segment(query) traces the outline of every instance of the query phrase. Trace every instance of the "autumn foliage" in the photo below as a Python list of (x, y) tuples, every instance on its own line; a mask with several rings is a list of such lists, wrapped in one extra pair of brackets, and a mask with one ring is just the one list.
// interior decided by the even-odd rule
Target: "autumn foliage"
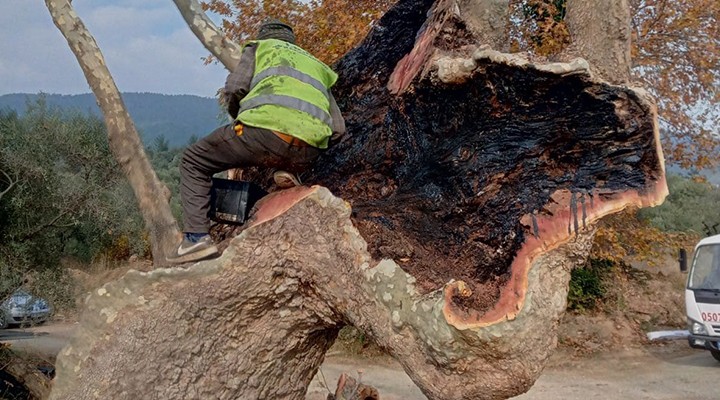
[(253, 38), (261, 22), (269, 16), (285, 21), (292, 25), (298, 40), (298, 44), (326, 63), (331, 64), (360, 42), (369, 31), (373, 23), (395, 2), (391, 0), (313, 0), (309, 1), (287, 0), (235, 0), (229, 1), (211, 0), (203, 3), (204, 8), (223, 17), (222, 27), (228, 36), (240, 42)]
[(667, 253), (667, 249), (685, 248), (691, 250), (700, 237), (697, 232), (667, 232), (659, 229), (648, 222), (637, 217), (636, 210), (630, 210), (604, 218), (594, 240), (591, 256), (594, 258), (607, 260), (618, 263), (631, 259), (646, 263), (651, 266), (656, 265)]
[(720, 93), (718, 89), (720, 81), (720, 2), (716, 0), (630, 0), (634, 12), (632, 19), (633, 45), (632, 50), (633, 70), (635, 77), (643, 82), (641, 86), (649, 88), (657, 98), (660, 113), (664, 147), (668, 160), (687, 168), (702, 168), (719, 165), (720, 143), (718, 139), (720, 120)]
[(566, 0), (511, 0), (510, 5), (514, 23), (510, 23), (508, 27), (511, 39), (511, 51), (515, 52), (522, 51), (529, 51), (544, 56), (548, 56), (560, 53), (570, 42), (570, 33), (564, 20), (566, 13)]

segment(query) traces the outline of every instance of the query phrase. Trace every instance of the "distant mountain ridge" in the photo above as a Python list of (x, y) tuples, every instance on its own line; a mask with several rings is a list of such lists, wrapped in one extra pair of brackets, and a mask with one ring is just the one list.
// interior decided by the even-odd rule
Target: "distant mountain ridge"
[[(169, 95), (165, 94), (128, 92), (121, 95), (145, 143), (150, 144), (157, 137), (163, 135), (171, 146), (185, 146), (193, 135), (199, 138), (206, 135), (219, 126), (227, 122), (226, 113), (220, 108), (217, 99), (190, 95)], [(94, 96), (89, 93), (76, 95), (44, 94), (48, 105), (62, 109), (90, 113), (102, 117)], [(35, 104), (42, 94), (12, 94), (0, 95), (0, 110), (7, 109), (15, 110), (20, 115), (24, 114), (28, 104)], [(720, 185), (720, 169), (700, 171), (713, 184)], [(668, 173), (686, 175), (691, 173), (668, 164)]]
[[(226, 115), (221, 109), (216, 98), (208, 98), (192, 95), (170, 95), (154, 93), (137, 93), (130, 92), (122, 94), (123, 100), (133, 120), (145, 143), (149, 144), (157, 137), (164, 136), (172, 146), (185, 146), (193, 135), (197, 137), (203, 137), (228, 120), (221, 119)], [(17, 93), (13, 94), (0, 95), (0, 110), (7, 109), (13, 110), (22, 115), (26, 112), (28, 104), (35, 104), (40, 96), (44, 96), (49, 106), (63, 110), (73, 110), (85, 113), (91, 113), (103, 118), (93, 94), (68, 95), (54, 94), (31, 94)]]

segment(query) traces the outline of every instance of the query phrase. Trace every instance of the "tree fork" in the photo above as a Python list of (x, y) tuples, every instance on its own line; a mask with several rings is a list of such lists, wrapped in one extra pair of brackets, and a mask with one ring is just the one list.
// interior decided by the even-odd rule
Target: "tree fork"
[(611, 85), (595, 74), (583, 58), (564, 63), (542, 64), (485, 47), (460, 6), (473, 2), (400, 0), (379, 22), (363, 43), (335, 66), (341, 77), (336, 95), (347, 117), (348, 137), (328, 152), (304, 181), (321, 184), (274, 193), (262, 201), (252, 219), (217, 260), (202, 262), (185, 269), (164, 269), (146, 273), (132, 272), (96, 291), (89, 299), (76, 337), (58, 358), (57, 377), (51, 398), (242, 398), (303, 399), (307, 386), (342, 326), (350, 324), (364, 331), (399, 362), (429, 399), (500, 399), (523, 393), (535, 382), (555, 346), (558, 320), (565, 308), (570, 270), (587, 258), (595, 221), (622, 208), (658, 205), (667, 193), (654, 104), (642, 90)]

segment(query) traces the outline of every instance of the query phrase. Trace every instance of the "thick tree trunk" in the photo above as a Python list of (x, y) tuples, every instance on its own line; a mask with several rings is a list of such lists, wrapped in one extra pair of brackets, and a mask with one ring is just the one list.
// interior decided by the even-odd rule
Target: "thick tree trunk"
[(641, 90), (611, 85), (593, 73), (585, 60), (544, 65), (477, 46), (479, 29), (469, 29), (457, 1), (401, 0), (380, 21), (361, 46), (351, 52), (336, 66), (341, 78), (336, 94), (347, 117), (348, 137), (328, 152), (304, 180), (322, 185), (274, 193), (260, 203), (251, 222), (228, 246), (221, 258), (185, 268), (132, 273), (100, 289), (89, 298), (76, 339), (61, 353), (52, 399), (139, 398), (300, 399), (341, 326), (350, 324), (364, 331), (402, 364), (412, 379), (430, 399), (499, 399), (524, 392), (535, 382), (556, 344), (557, 321), (565, 308), (570, 270), (588, 255), (595, 220), (626, 207), (658, 205), (667, 193), (654, 104)]
[(505, 52), (509, 50), (509, 42), (507, 39), (507, 32), (510, 7), (510, 0), (456, 0), (456, 14), (462, 17), (455, 20), (467, 29), (472, 32), (475, 40), (474, 44), (487, 45), (496, 50)]
[[(562, 250), (554, 250), (540, 257), (530, 271), (524, 313), (514, 321), (504, 321), (483, 329), (458, 329), (445, 321), (446, 293), (441, 289), (423, 296), (416, 291), (413, 279), (389, 259), (376, 264), (365, 250), (366, 245), (350, 220), (349, 206), (322, 187), (287, 190), (266, 201), (259, 211), (253, 226), (232, 241), (220, 260), (201, 263), (189, 268), (157, 270), (150, 273), (133, 272), (95, 292), (88, 303), (77, 335), (60, 356), (52, 399), (133, 398), (302, 399), (309, 383), (341, 326), (348, 322), (371, 334), (378, 343), (401, 361), (412, 378), (430, 398), (502, 398), (526, 390), (533, 382), (556, 340), (554, 326), (565, 305), (564, 293), (571, 265), (581, 261), (589, 246), (589, 235), (583, 234)], [(444, 290), (454, 290), (451, 283)]]
[(623, 84), (628, 82), (630, 78), (631, 56), (631, 15), (628, 0), (572, 0), (568, 2), (566, 20), (572, 36), (571, 44), (568, 53), (579, 55), (589, 61), (592, 71), (598, 74), (612, 84)]
[(73, 9), (69, 0), (46, 0), (46, 5), (55, 24), (66, 39), (77, 59), (104, 115), (111, 151), (127, 177), (138, 201), (149, 235), (154, 263), (159, 266), (167, 265), (166, 258), (174, 248), (179, 238), (179, 230), (168, 203), (170, 194), (168, 189), (160, 182), (144, 152), (144, 148), (134, 124), (127, 111), (118, 89), (107, 67), (103, 56), (94, 39)]

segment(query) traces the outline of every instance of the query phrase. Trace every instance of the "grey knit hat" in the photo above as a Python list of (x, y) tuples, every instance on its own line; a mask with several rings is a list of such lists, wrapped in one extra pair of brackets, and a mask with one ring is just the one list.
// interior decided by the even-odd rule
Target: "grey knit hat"
[(291, 43), (295, 44), (295, 36), (292, 27), (279, 20), (272, 18), (268, 18), (264, 20), (259, 29), (257, 40), (272, 39), (282, 40)]

